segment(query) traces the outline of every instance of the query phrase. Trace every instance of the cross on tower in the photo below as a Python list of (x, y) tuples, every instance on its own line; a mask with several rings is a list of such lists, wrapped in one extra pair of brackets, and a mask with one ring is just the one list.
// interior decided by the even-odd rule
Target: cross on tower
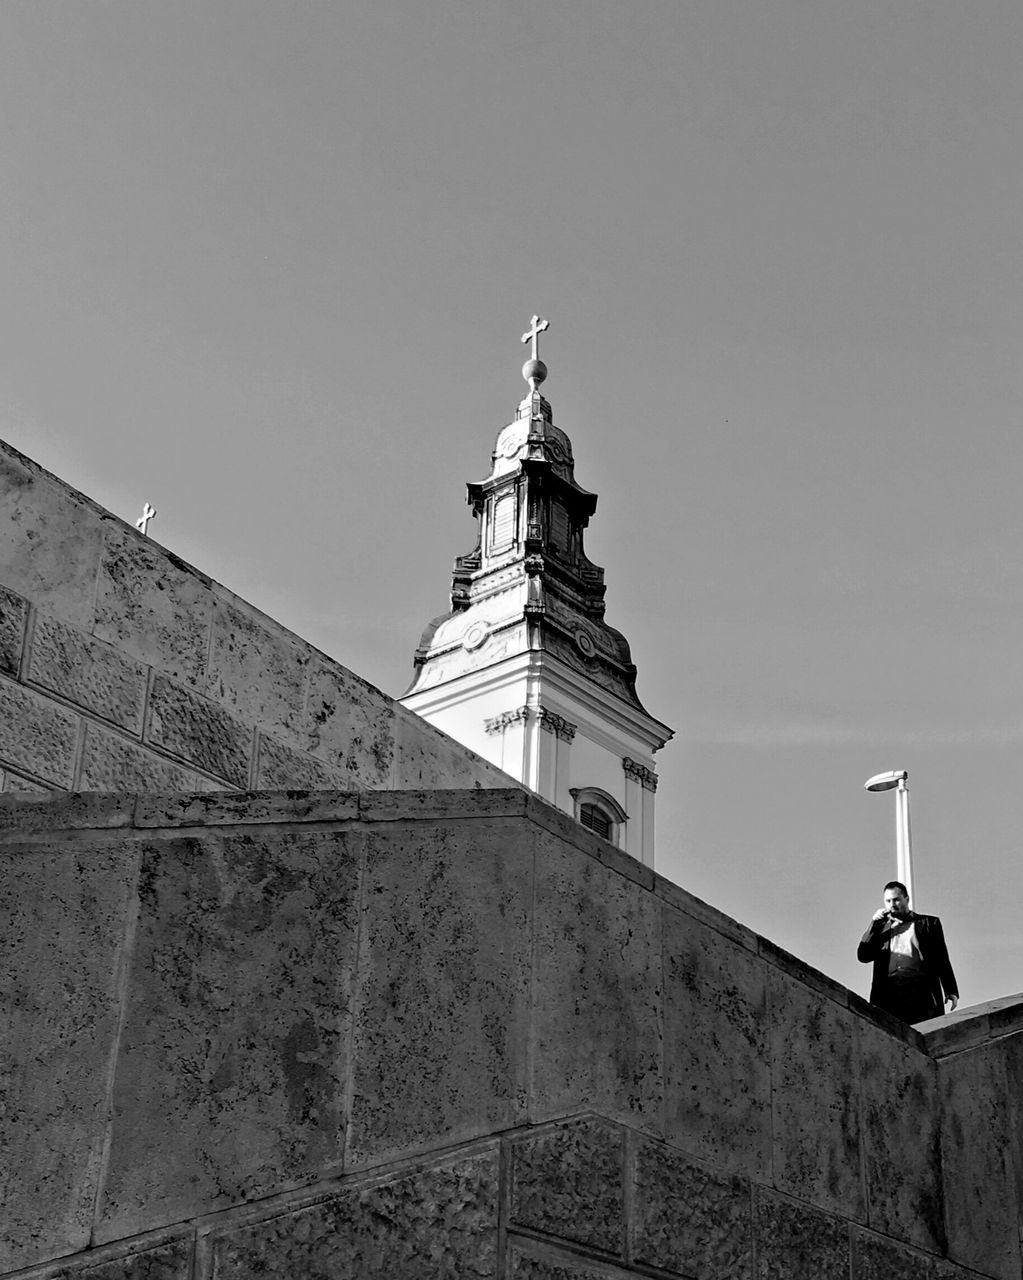
[(135, 521), (135, 525), (144, 535), (148, 535), (148, 526), (150, 522), (157, 514), (156, 509), (152, 507), (149, 502), (145, 502), (143, 512), (140, 518)]
[(523, 334), (521, 340), (523, 344), (532, 341), (531, 358), (538, 361), (538, 334), (545, 331), (549, 328), (549, 321), (545, 319), (542, 321), (538, 315), (533, 315), (531, 323), (531, 327), (527, 332)]

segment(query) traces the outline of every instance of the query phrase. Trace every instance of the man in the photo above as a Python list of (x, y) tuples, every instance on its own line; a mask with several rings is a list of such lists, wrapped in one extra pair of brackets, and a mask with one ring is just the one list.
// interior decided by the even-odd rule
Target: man
[(915, 914), (909, 910), (908, 890), (901, 882), (891, 881), (884, 888), (884, 906), (876, 911), (858, 946), (857, 959), (874, 965), (869, 1001), (909, 1023), (918, 1023), (944, 1014), (944, 1002), (950, 1003), (950, 1013), (958, 1006), (958, 987), (950, 962), (940, 920), (936, 917)]

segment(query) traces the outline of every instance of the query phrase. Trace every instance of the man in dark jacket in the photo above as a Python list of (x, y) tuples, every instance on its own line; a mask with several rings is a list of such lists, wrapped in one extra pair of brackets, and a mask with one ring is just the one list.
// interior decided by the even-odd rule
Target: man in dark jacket
[(883, 907), (876, 911), (858, 946), (857, 959), (864, 963), (873, 963), (873, 976), (869, 1001), (909, 1023), (917, 1023), (943, 1015), (946, 1001), (953, 1012), (958, 1002), (958, 987), (950, 962), (940, 920), (936, 917), (916, 914), (910, 911), (907, 888), (899, 882), (893, 881), (885, 885)]

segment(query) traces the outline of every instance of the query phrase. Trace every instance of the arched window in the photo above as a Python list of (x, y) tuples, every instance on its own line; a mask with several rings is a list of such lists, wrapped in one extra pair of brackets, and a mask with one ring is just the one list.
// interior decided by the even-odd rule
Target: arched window
[(571, 788), (571, 794), (575, 802), (575, 818), (582, 825), (616, 846), (621, 846), (622, 832), (628, 816), (617, 801), (606, 792), (598, 788)]

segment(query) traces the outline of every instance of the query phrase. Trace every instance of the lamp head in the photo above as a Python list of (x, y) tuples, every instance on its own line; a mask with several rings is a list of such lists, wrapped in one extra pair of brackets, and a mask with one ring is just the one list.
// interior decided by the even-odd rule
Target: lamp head
[(908, 781), (908, 772), (904, 770), (895, 770), (873, 775), (864, 785), (866, 790), (874, 792), (886, 791), (897, 787), (899, 783)]

